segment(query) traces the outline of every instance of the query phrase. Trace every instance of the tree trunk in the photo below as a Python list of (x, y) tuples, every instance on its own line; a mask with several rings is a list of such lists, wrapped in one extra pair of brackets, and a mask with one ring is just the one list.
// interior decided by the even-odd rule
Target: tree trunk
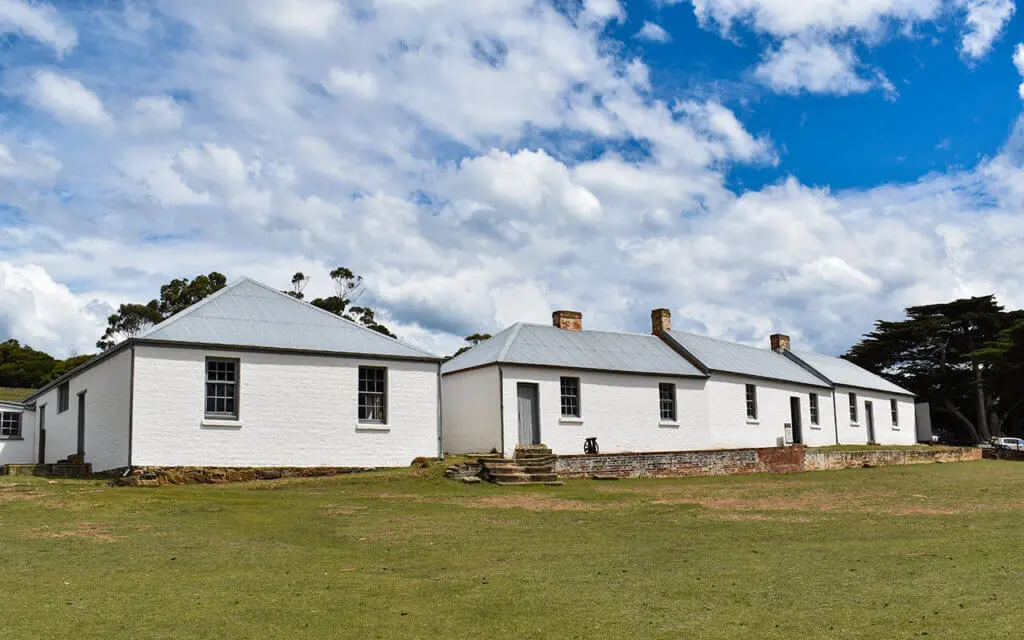
[(948, 398), (942, 398), (943, 408), (959, 420), (965, 427), (969, 434), (976, 443), (981, 443), (987, 441), (981, 439), (978, 429), (975, 426)]
[(991, 439), (992, 433), (989, 427), (988, 418), (987, 403), (984, 391), (981, 368), (976, 360), (972, 359), (971, 364), (974, 377), (975, 396), (976, 400), (977, 430), (978, 434), (986, 441)]

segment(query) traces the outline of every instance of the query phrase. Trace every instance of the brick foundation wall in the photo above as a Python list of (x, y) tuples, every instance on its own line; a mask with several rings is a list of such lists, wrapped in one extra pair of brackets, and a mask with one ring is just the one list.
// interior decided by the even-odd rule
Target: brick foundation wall
[(832, 470), (854, 468), (860, 468), (866, 466), (884, 466), (973, 461), (982, 459), (982, 450), (977, 448), (953, 448), (949, 449), (901, 450), (851, 451), (853, 452), (808, 450), (805, 460), (805, 470)]
[(600, 475), (621, 477), (679, 477), (733, 475), (755, 473), (793, 473), (807, 471), (943, 462), (959, 462), (981, 459), (981, 450), (972, 448), (915, 450), (887, 450), (852, 452), (815, 450), (800, 446), (793, 447), (724, 450), (628, 453), (558, 456), (555, 471), (561, 478), (584, 478)]
[(146, 486), (172, 484), (216, 484), (296, 477), (316, 477), (348, 474), (375, 470), (371, 468), (343, 467), (164, 467), (134, 467), (129, 475), (115, 478), (114, 483), (119, 486)]

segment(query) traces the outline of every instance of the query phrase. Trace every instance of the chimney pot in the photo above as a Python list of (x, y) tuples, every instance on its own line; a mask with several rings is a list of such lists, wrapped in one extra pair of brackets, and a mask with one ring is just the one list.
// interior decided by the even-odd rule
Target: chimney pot
[(553, 326), (566, 330), (577, 331), (582, 331), (582, 313), (575, 311), (563, 310), (553, 311)]
[(652, 334), (656, 335), (663, 332), (667, 332), (671, 330), (671, 314), (670, 310), (663, 308), (651, 310)]
[(783, 351), (790, 350), (790, 336), (783, 334), (772, 334), (770, 337), (770, 346), (773, 351)]

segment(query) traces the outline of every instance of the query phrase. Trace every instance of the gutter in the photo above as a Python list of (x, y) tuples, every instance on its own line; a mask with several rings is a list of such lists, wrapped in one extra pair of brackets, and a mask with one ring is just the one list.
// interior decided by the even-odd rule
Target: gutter
[(437, 363), (437, 423), (438, 445), (438, 456), (440, 460), (444, 460), (443, 433), (443, 419), (442, 396), (442, 391), (441, 386), (442, 382), (441, 371), (441, 363)]
[(835, 387), (833, 387), (832, 392), (834, 423), (836, 445), (840, 445), (839, 437), (838, 420), (836, 393)]
[(504, 447), (505, 443), (505, 435), (504, 431), (505, 417), (504, 396), (503, 387), (503, 371), (501, 365), (498, 365), (499, 387), (499, 422), (500, 448), (501, 456), (505, 457), (505, 451)]
[(128, 431), (128, 468), (125, 475), (130, 473), (132, 466), (133, 440), (134, 395), (135, 361), (135, 344), (131, 344), (130, 363), (129, 404)]

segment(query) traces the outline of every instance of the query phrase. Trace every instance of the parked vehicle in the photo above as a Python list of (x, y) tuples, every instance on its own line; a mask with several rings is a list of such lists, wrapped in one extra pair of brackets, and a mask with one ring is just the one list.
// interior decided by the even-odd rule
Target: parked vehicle
[(998, 437), (992, 439), (992, 446), (997, 449), (1024, 451), (1024, 439), (1013, 437)]

